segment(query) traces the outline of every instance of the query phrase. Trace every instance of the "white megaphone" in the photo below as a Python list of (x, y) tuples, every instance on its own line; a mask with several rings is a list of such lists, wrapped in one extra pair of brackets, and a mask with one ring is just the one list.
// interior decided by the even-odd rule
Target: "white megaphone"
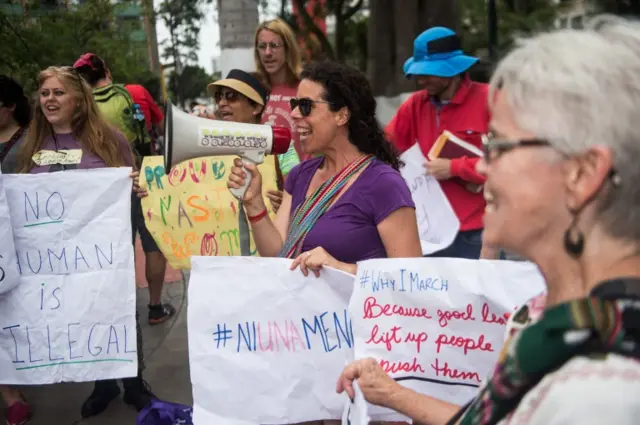
[[(198, 117), (184, 112), (167, 100), (165, 104), (165, 141), (164, 158), (165, 172), (169, 175), (169, 170), (177, 164), (195, 158), (209, 156), (236, 155), (241, 157), (244, 162), (250, 162), (257, 165), (263, 163), (265, 154), (282, 154), (288, 151), (291, 140), (291, 133), (288, 128), (254, 124), (237, 123)], [(251, 179), (251, 175), (248, 171), (244, 186), (238, 189), (229, 189), (237, 199), (242, 200)]]

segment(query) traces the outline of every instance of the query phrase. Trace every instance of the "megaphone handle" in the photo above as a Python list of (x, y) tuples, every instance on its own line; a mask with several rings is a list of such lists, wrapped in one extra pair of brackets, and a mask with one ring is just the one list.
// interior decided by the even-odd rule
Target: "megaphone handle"
[[(230, 188), (231, 193), (235, 197), (240, 201), (242, 201), (249, 185), (251, 183), (252, 177), (251, 173), (243, 166), (243, 170), (246, 174), (245, 183), (241, 187), (236, 189)], [(255, 165), (255, 162), (245, 157), (241, 157), (243, 163), (249, 162)]]

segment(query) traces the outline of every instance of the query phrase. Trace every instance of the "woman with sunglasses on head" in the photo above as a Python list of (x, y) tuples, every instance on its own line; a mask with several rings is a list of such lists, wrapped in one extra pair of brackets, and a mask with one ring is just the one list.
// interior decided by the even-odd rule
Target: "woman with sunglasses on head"
[[(19, 154), (17, 173), (46, 173), (72, 169), (89, 169), (111, 167), (135, 167), (133, 154), (127, 139), (103, 119), (94, 100), (91, 89), (76, 70), (71, 67), (49, 67), (38, 75), (38, 98), (33, 121), (30, 126), (28, 134)], [(115, 380), (96, 381), (95, 390), (82, 406), (81, 413), (84, 418), (101, 413), (120, 392)], [(140, 329), (137, 325), (137, 333), (139, 364), (139, 373), (137, 377), (123, 379), (123, 385), (125, 389), (124, 400), (141, 410), (153, 397), (142, 380), (141, 373), (143, 367)], [(63, 163), (40, 162), (41, 156), (36, 154), (44, 151), (65, 152), (68, 159)], [(138, 192), (138, 172), (134, 171), (131, 176), (133, 180), (133, 190)]]
[(398, 171), (398, 159), (379, 126), (375, 116), (376, 103), (366, 77), (356, 69), (334, 62), (308, 64), (303, 71), (296, 98), (291, 100), (292, 117), (300, 134), (302, 148), (306, 154), (320, 154), (317, 158), (303, 162), (293, 169), (286, 180), (283, 201), (274, 222), (267, 215), (261, 192), (261, 177), (256, 167), (246, 163), (244, 172), (242, 161), (237, 158), (229, 176), (228, 187), (235, 188), (242, 186), (248, 172), (253, 176), (244, 198), (244, 204), (251, 226), (256, 246), (261, 256), (295, 258), (291, 269), (299, 267), (306, 276), (310, 269), (316, 276), (324, 265), (355, 274), (357, 261), (373, 258), (398, 257), (421, 257), (421, 252), (414, 206), (408, 187)]
[[(390, 379), (374, 359), (358, 360), (345, 369), (336, 389), (353, 394), (352, 382), (356, 379), (367, 401), (396, 410), (413, 419), (413, 423), (435, 425), (494, 425), (637, 424), (640, 413), (640, 250), (640, 227), (636, 215), (640, 208), (638, 189), (640, 150), (636, 124), (640, 99), (640, 24), (613, 18), (599, 18), (582, 30), (560, 30), (523, 41), (503, 59), (492, 76), (490, 102), (494, 135), (485, 139), (485, 157), (478, 164), (478, 171), (487, 176), (487, 207), (483, 237), (488, 246), (501, 247), (536, 262), (546, 281), (547, 293), (543, 312), (507, 339), (491, 376), (480, 388), (475, 398), (455, 415), (455, 406), (418, 394)], [(525, 307), (511, 318), (520, 324), (532, 313)]]

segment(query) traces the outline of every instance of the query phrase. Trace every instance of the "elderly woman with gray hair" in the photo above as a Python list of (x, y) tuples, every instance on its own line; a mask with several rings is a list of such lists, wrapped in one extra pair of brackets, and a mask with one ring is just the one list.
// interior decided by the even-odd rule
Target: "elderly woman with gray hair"
[(385, 374), (374, 359), (359, 360), (348, 366), (339, 379), (337, 389), (353, 395), (352, 381), (357, 380), (366, 399), (412, 418), (414, 424), (508, 425), (609, 424), (636, 424), (640, 415), (640, 224), (640, 131), (640, 24), (617, 19), (601, 19), (587, 30), (564, 30), (543, 34), (520, 43), (499, 65), (491, 80), (492, 135), (485, 140), (485, 158), (478, 166), (487, 177), (487, 207), (483, 237), (487, 246), (500, 247), (537, 263), (547, 283), (546, 306), (539, 317), (530, 317), (525, 309), (512, 316), (517, 319), (534, 319), (511, 335), (504, 346), (495, 369), (473, 400), (463, 408), (405, 389)]

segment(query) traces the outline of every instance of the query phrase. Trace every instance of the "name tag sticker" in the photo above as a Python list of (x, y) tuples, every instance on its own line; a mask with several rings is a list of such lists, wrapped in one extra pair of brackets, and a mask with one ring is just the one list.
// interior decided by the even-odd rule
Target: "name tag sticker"
[(55, 165), (56, 164), (65, 165), (80, 164), (82, 157), (82, 149), (72, 149), (70, 150), (61, 150), (57, 151), (47, 150), (42, 150), (33, 155), (32, 159), (35, 164), (39, 166)]

